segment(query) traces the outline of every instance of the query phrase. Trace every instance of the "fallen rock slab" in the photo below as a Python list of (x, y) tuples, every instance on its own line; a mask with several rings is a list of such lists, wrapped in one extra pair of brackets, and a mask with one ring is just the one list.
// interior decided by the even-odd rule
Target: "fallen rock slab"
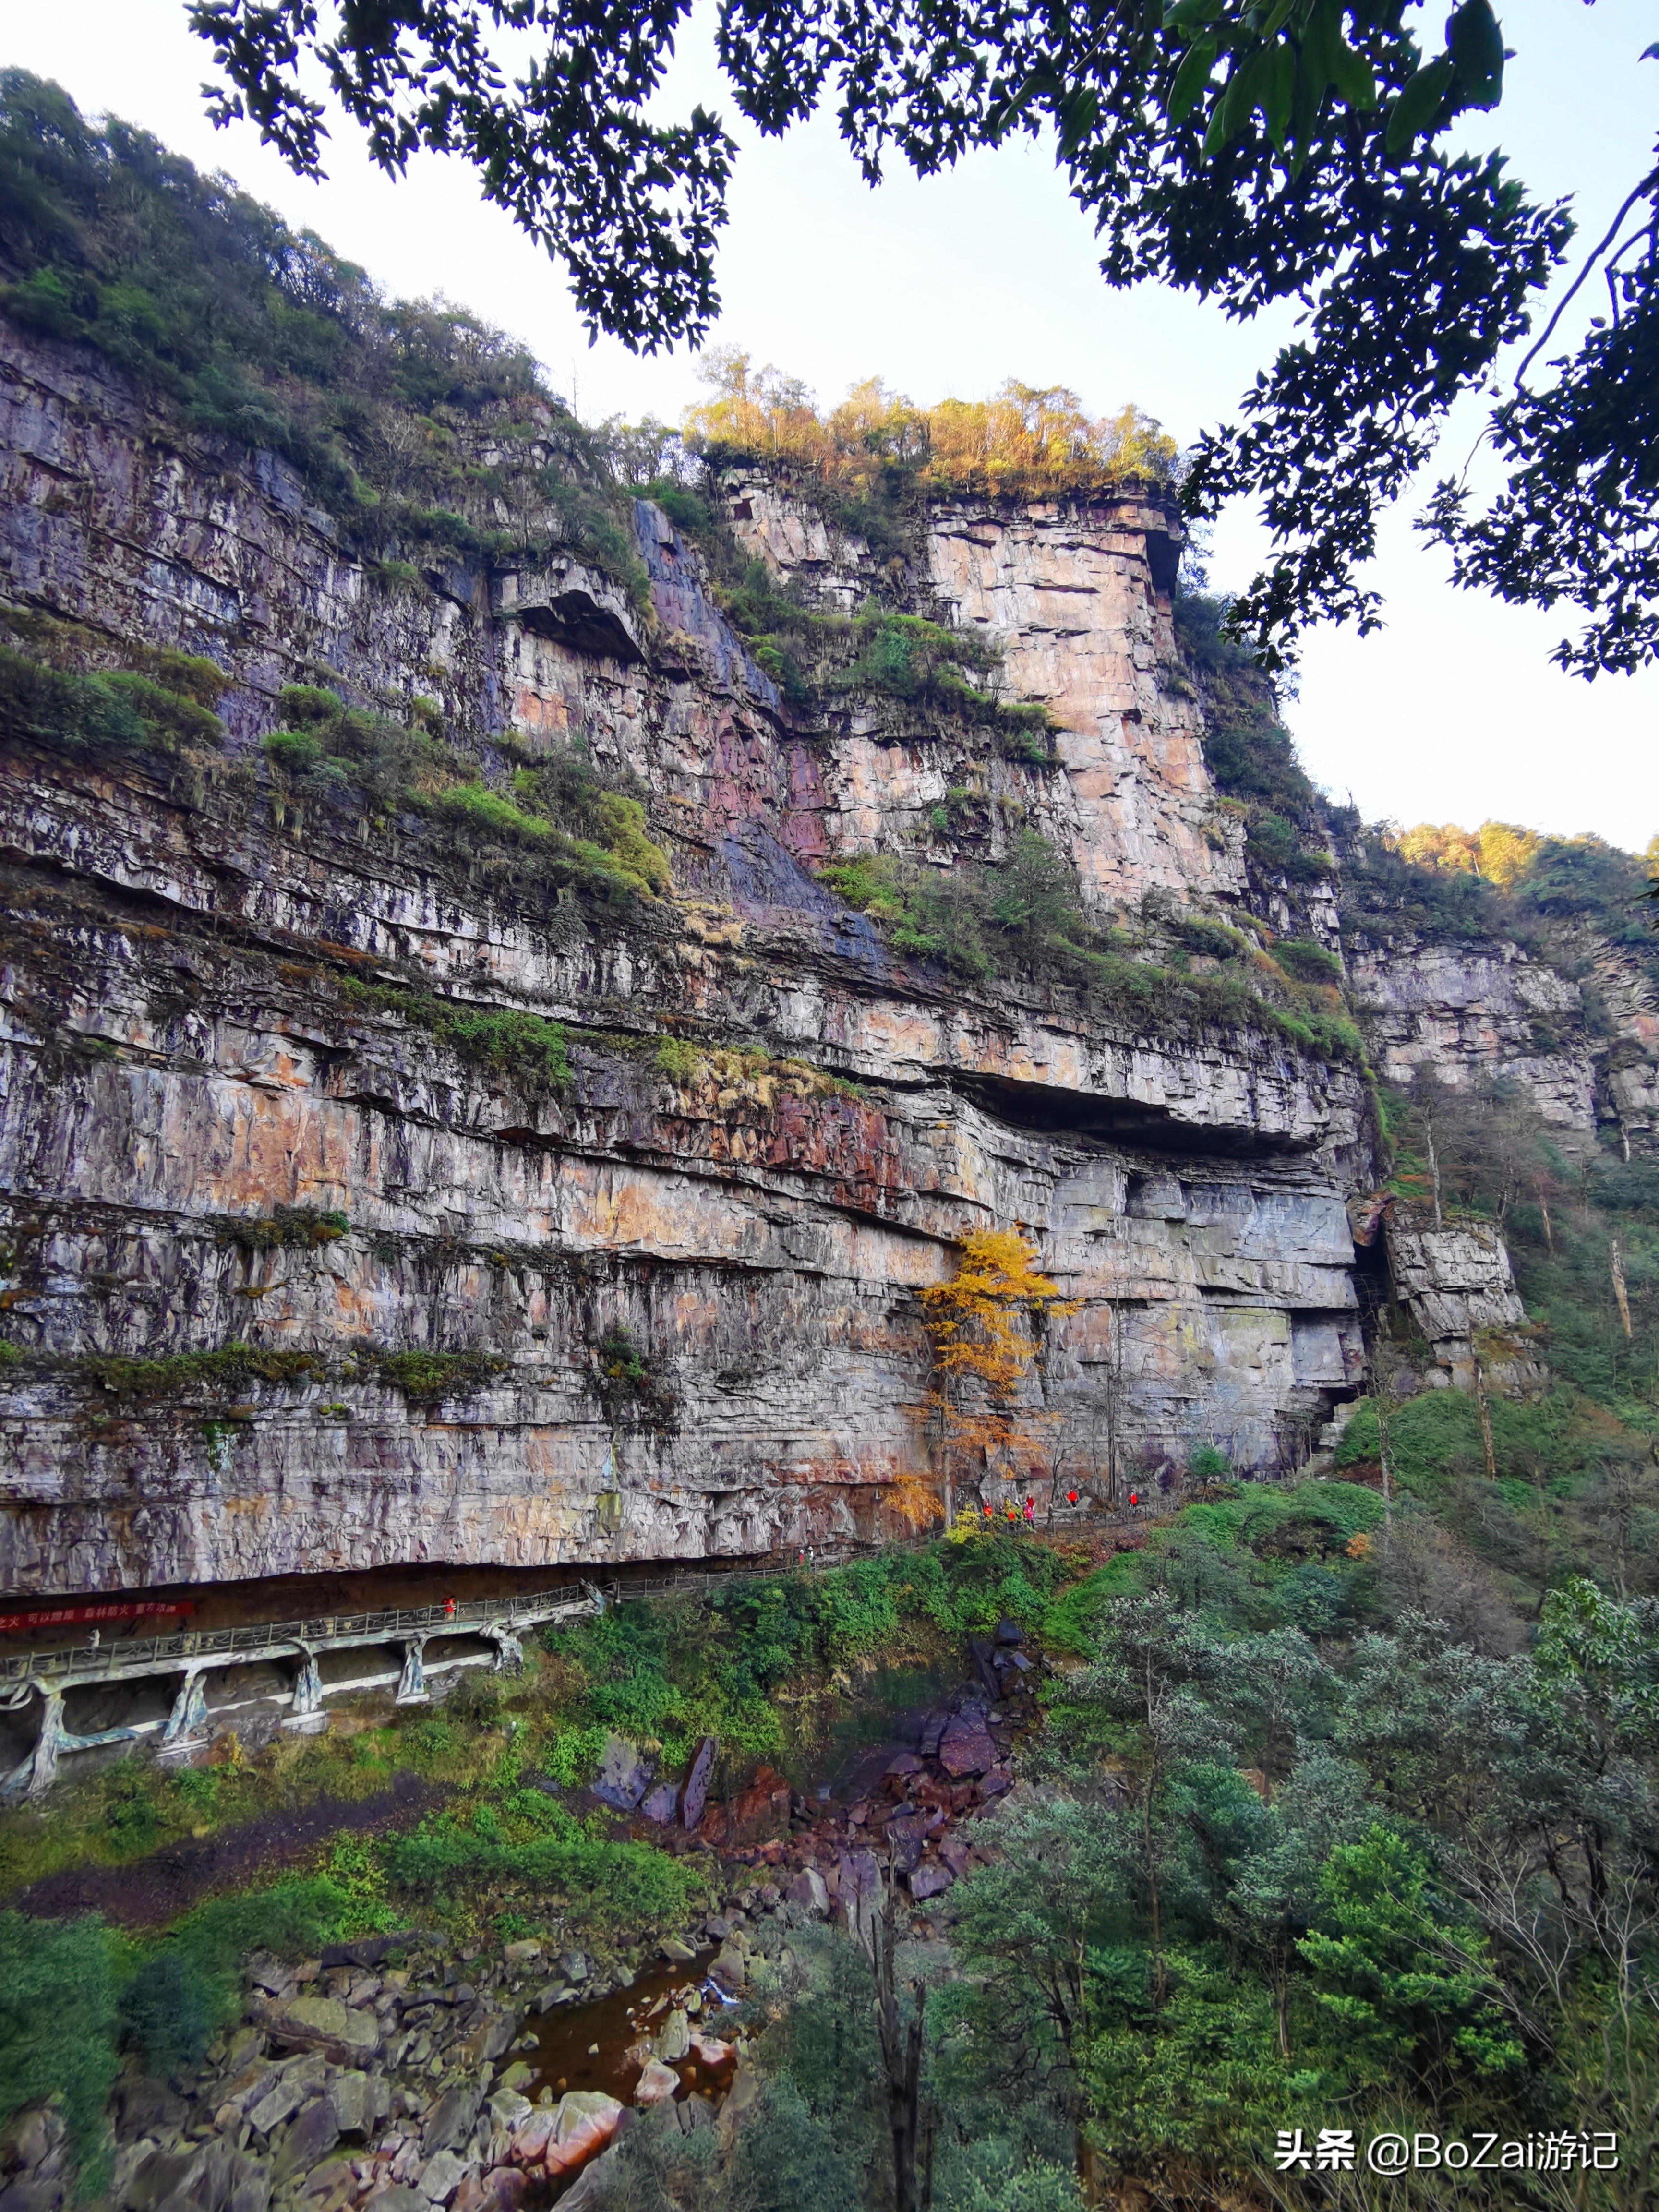
[(554, 2134), (558, 2117), (557, 2107), (549, 2106), (532, 2107), (521, 2123), (512, 2130), (509, 2158), (522, 2167), (544, 2164), (548, 2145)]
[(373, 2013), (350, 2008), (340, 1999), (302, 1994), (265, 2008), (263, 2016), (275, 2042), (288, 2048), (319, 2051), (343, 2065), (359, 2065), (379, 2052), (380, 2038), (378, 2023)]
[(941, 1737), (939, 1756), (940, 1765), (953, 1779), (981, 1775), (996, 1764), (997, 1753), (982, 1713), (971, 1709), (951, 1717)]
[(366, 2200), (362, 2212), (427, 2212), (428, 2201), (411, 2188), (403, 2185), (392, 2184), (380, 2188)]
[(470, 2162), (464, 2160), (452, 2150), (446, 2148), (438, 2152), (425, 2163), (416, 2180), (416, 2187), (420, 2197), (428, 2203), (447, 2203), (456, 2193), (470, 2171)]
[(807, 1867), (803, 1869), (792, 1878), (785, 1893), (789, 1901), (799, 1905), (811, 1917), (823, 1917), (828, 1914), (830, 1901), (828, 1887), (823, 1876), (816, 1867)]
[(654, 2058), (647, 2063), (635, 2089), (634, 2100), (637, 2105), (648, 2107), (676, 2097), (680, 2086), (678, 2076), (671, 2067)]
[(718, 1739), (707, 1735), (702, 1741), (687, 1777), (682, 1800), (682, 1823), (687, 1833), (696, 1830), (703, 1817), (714, 1763), (718, 1753)]
[(477, 2087), (458, 2083), (444, 2092), (428, 2116), (421, 2136), (422, 2155), (429, 2160), (436, 2151), (452, 2147), (471, 2131), (477, 2115), (479, 2102)]
[(635, 1811), (646, 1795), (654, 1775), (654, 1762), (647, 1758), (632, 1741), (613, 1732), (607, 1736), (597, 1774), (592, 1784), (594, 1794), (618, 1811)]
[(599, 2090), (567, 2092), (556, 2109), (554, 2127), (545, 2154), (545, 2171), (553, 2179), (585, 2164), (614, 2136), (624, 2109), (620, 2101)]

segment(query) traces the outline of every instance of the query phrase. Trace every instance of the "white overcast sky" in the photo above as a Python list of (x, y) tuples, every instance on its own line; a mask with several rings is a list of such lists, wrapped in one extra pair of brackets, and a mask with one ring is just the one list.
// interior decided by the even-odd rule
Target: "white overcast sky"
[[(665, 108), (704, 103), (724, 113), (741, 146), (720, 271), (725, 312), (714, 337), (801, 375), (829, 402), (860, 377), (876, 373), (919, 402), (988, 393), (1006, 377), (1073, 386), (1096, 412), (1135, 399), (1183, 441), (1226, 414), (1287, 325), (1233, 326), (1212, 308), (1153, 287), (1113, 295), (1098, 278), (1089, 229), (1042, 147), (980, 155), (927, 184), (896, 173), (875, 192), (865, 188), (828, 118), (771, 143), (736, 120), (714, 65), (705, 0), (682, 43)], [(1385, 520), (1374, 580), (1387, 597), (1387, 629), (1366, 640), (1327, 629), (1310, 641), (1290, 719), (1310, 774), (1372, 817), (1474, 823), (1493, 816), (1565, 834), (1589, 830), (1639, 851), (1659, 830), (1659, 670), (1586, 684), (1553, 668), (1547, 653), (1568, 624), (1451, 589), (1443, 557), (1411, 530), (1412, 497)], [(694, 359), (636, 360), (610, 340), (589, 349), (560, 275), (497, 211), (483, 206), (462, 165), (426, 156), (397, 185), (373, 170), (343, 121), (321, 185), (299, 183), (245, 125), (215, 133), (199, 98), (211, 56), (185, 29), (184, 0), (55, 0), (6, 12), (0, 60), (58, 79), (87, 112), (116, 112), (206, 167), (219, 167), (403, 295), (444, 294), (520, 336), (585, 416), (653, 414), (672, 422), (699, 391)], [(1537, 196), (1574, 195), (1583, 237), (1597, 236), (1650, 160), (1659, 116), (1659, 62), (1638, 60), (1656, 33), (1653, 0), (1512, 0), (1502, 15), (1514, 59), (1498, 115), (1471, 118), (1470, 144), (1500, 143)], [(1222, 519), (1210, 567), (1218, 586), (1244, 581), (1263, 542), (1254, 517), (1243, 510)], [(1465, 403), (1428, 477), (1462, 465), (1481, 421), (1478, 405)]]

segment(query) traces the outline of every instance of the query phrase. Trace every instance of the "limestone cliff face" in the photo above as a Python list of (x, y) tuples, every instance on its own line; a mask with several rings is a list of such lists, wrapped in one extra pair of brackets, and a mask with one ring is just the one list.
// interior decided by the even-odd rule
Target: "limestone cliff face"
[(1352, 951), (1348, 968), (1355, 1003), (1364, 1017), (1383, 1080), (1405, 1088), (1424, 1069), (1455, 1089), (1479, 1077), (1504, 1077), (1520, 1087), (1545, 1120), (1561, 1128), (1591, 1133), (1595, 1126), (1595, 1064), (1584, 1026), (1579, 985), (1508, 943), (1435, 944), (1408, 940)]
[[(5, 744), (0, 819), (8, 873), (0, 1181), (7, 1198), (5, 1334), (25, 1354), (0, 1374), (0, 1575), (13, 1589), (103, 1589), (419, 1560), (512, 1563), (750, 1553), (876, 1523), (884, 1485), (929, 1468), (926, 1350), (915, 1297), (975, 1226), (1019, 1224), (1081, 1310), (1054, 1334), (1039, 1383), (1062, 1435), (1087, 1431), (1109, 1372), (1128, 1449), (1151, 1466), (1212, 1441), (1245, 1467), (1279, 1460), (1363, 1373), (1346, 1197), (1372, 1179), (1360, 1076), (1250, 1024), (1156, 1030), (1047, 986), (969, 986), (891, 947), (810, 873), (823, 858), (893, 846), (946, 787), (949, 747), (896, 737), (856, 706), (833, 728), (803, 731), (717, 607), (699, 556), (651, 505), (635, 513), (650, 611), (574, 558), (527, 570), (430, 562), (416, 586), (367, 573), (282, 462), (167, 429), (88, 353), (9, 337), (0, 392), (4, 594), (122, 641), (183, 646), (224, 669), (231, 768), (200, 781)], [(939, 601), (1002, 647), (1008, 696), (1046, 699), (1061, 725), (1054, 763), (986, 766), (1070, 852), (1098, 902), (1240, 895), (1237, 836), (1215, 824), (1192, 696), (1170, 681), (1169, 520), (1130, 501), (1096, 514), (938, 512), (927, 557)], [(617, 914), (478, 880), (434, 843), (276, 806), (256, 752), (281, 684), (301, 679), (385, 707), (435, 695), (453, 741), (488, 766), (503, 732), (532, 750), (570, 733), (640, 776), (674, 862), (675, 894)], [(572, 1024), (568, 1085), (529, 1090), (423, 1027), (410, 994)], [(850, 560), (783, 497), (744, 519), (776, 562)], [(270, 1243), (249, 1232), (287, 1207), (344, 1217), (323, 1239)], [(621, 1326), (642, 1355), (638, 1389), (607, 1380), (598, 1347)], [(705, 1047), (693, 1073), (661, 1073), (665, 1034)], [(446, 1356), (424, 1382), (395, 1362), (410, 1351)]]
[[(1454, 1090), (1494, 1079), (1507, 1083), (1576, 1150), (1593, 1145), (1599, 1127), (1616, 1131), (1629, 1158), (1632, 1144), (1650, 1149), (1659, 1136), (1659, 1016), (1652, 988), (1635, 962), (1616, 946), (1594, 939), (1566, 948), (1572, 975), (1504, 939), (1439, 944), (1407, 936), (1390, 943), (1351, 945), (1347, 961), (1352, 1003), (1363, 1021), (1381, 1079), (1402, 1088), (1425, 1071)], [(1584, 1001), (1587, 987), (1600, 1000), (1601, 1022), (1592, 1027)]]
[[(1217, 804), (1203, 754), (1201, 718), (1190, 687), (1170, 680), (1176, 655), (1170, 614), (1181, 545), (1179, 520), (1145, 495), (1083, 505), (1039, 504), (1009, 513), (982, 503), (940, 502), (927, 512), (918, 562), (939, 617), (997, 648), (1006, 696), (1045, 704), (1055, 721), (1057, 775), (1001, 769), (1003, 780), (1019, 787), (1029, 819), (1069, 854), (1086, 901), (1098, 910), (1135, 906), (1150, 889), (1188, 897), (1240, 898), (1245, 888), (1241, 831)], [(825, 781), (839, 800), (835, 850), (897, 848), (945, 793), (951, 757), (936, 744), (897, 754), (875, 723), (854, 717), (832, 746)], [(797, 495), (740, 475), (728, 485), (726, 507), (739, 542), (784, 578), (802, 576), (850, 608), (864, 596), (877, 567), (858, 540), (836, 539)]]

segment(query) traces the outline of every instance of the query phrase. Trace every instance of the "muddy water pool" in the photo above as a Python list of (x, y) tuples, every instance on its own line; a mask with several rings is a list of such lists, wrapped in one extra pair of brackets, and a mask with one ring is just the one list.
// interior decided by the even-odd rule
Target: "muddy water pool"
[[(690, 1985), (700, 1990), (702, 2008), (690, 2018), (692, 2032), (724, 2040), (720, 2024), (728, 2007), (707, 1972), (715, 1953), (711, 1945), (692, 1964), (665, 1966), (638, 1974), (632, 1986), (592, 2001), (556, 2008), (531, 2024), (538, 2045), (532, 2063), (534, 2076), (526, 2093), (534, 2100), (545, 2085), (556, 2099), (568, 2090), (599, 2090), (629, 2105), (642, 2068), (628, 2055), (631, 2045), (661, 2030), (672, 2006), (658, 2002)], [(681, 2094), (696, 2093), (714, 2098), (730, 2085), (732, 2061), (713, 2068), (698, 2058), (694, 2051), (673, 2069), (681, 2080)]]

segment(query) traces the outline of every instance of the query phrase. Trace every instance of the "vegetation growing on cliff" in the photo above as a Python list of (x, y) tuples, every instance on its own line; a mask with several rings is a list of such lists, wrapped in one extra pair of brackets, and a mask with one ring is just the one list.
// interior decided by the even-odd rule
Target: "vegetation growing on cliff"
[(503, 788), (488, 784), (481, 770), (443, 743), (437, 711), (416, 702), (413, 726), (371, 711), (348, 708), (335, 691), (317, 686), (289, 685), (277, 698), (283, 726), (261, 741), (285, 801), (352, 805), (382, 828), (394, 828), (408, 814), (434, 824), (447, 846), (487, 874), (556, 890), (568, 885), (623, 902), (668, 890), (672, 876), (667, 854), (648, 836), (642, 788), (632, 776), (603, 774), (577, 744), (528, 757)]
[[(934, 2142), (934, 2203), (963, 2212), (1018, 2212), (1077, 2202), (1067, 2172), (1079, 2131), (1113, 2178), (1182, 2175), (1190, 2191), (1265, 2186), (1280, 2129), (1422, 2127), (1443, 2136), (1605, 2125), (1638, 2176), (1653, 2148), (1651, 1798), (1656, 1772), (1652, 1541), (1626, 1599), (1562, 1571), (1523, 1650), (1534, 1596), (1522, 1561), (1486, 1562), (1452, 1528), (1411, 1436), (1391, 1507), (1365, 1482), (1319, 1480), (1275, 1488), (1222, 1483), (1114, 1553), (987, 1531), (817, 1574), (744, 1582), (550, 1631), (525, 1678), (477, 1680), (444, 1710), (191, 1772), (110, 1768), (67, 1785), (68, 1832), (14, 1813), (0, 1827), (10, 1880), (88, 1848), (125, 1863), (189, 1823), (211, 1830), (322, 1787), (345, 1797), (380, 1790), (400, 1765), (442, 1783), (447, 1797), (416, 1825), (337, 1838), (318, 1877), (214, 1905), (134, 1947), (88, 1929), (52, 2039), (27, 1999), (61, 1938), (39, 1923), (0, 1923), (21, 1963), (0, 1998), (12, 2080), (68, 2085), (54, 2051), (87, 2059), (88, 2152), (122, 2032), (135, 2050), (212, 2026), (233, 1958), (255, 1943), (295, 1954), (325, 1939), (419, 1920), (451, 1934), (649, 1946), (697, 1897), (695, 1865), (606, 1835), (566, 1794), (592, 1772), (613, 1731), (678, 1770), (707, 1731), (735, 1764), (770, 1758), (804, 1779), (859, 1740), (850, 1684), (864, 1682), (872, 1729), (969, 1634), (1011, 1616), (1048, 1652), (1083, 1662), (1048, 1680), (1045, 1725), (1022, 1753), (1031, 1783), (966, 1834), (986, 1849), (942, 1902), (926, 1980), (921, 2113)], [(756, 2137), (752, 2179), (811, 2143), (816, 2203), (869, 2203), (887, 2146), (857, 2115), (883, 2109), (879, 2053), (860, 2031), (870, 1971), (838, 1936), (798, 1929), (776, 1966), (756, 1971), (744, 2016), (765, 2097), (797, 2100), (795, 2132)], [(658, 2206), (725, 2206), (733, 2174), (657, 2164)], [(1583, 1521), (1575, 1565), (1608, 1572), (1616, 1555), (1607, 1532)], [(608, 2179), (625, 2193), (641, 2172), (628, 2151)], [(1455, 1393), (1424, 1400), (1443, 1419)]]
[(349, 975), (336, 979), (337, 994), (348, 1006), (390, 1012), (418, 1025), (453, 1048), (464, 1059), (493, 1067), (519, 1081), (529, 1091), (566, 1089), (571, 1080), (568, 1026), (524, 1010), (472, 1006), (394, 986), (369, 983)]
[[(1270, 10), (1217, 0), (1150, 25), (1131, 12), (1111, 22), (873, 4), (851, 22), (836, 0), (780, 13), (758, 0), (733, 0), (722, 16), (720, 58), (741, 111), (769, 137), (829, 106), (870, 182), (896, 153), (926, 177), (974, 149), (1053, 133), (1069, 189), (1100, 234), (1106, 281), (1122, 289), (1154, 277), (1250, 319), (1270, 300), (1297, 301), (1303, 336), (1257, 375), (1233, 422), (1204, 434), (1182, 485), (1189, 512), (1212, 515), (1231, 496), (1258, 495), (1274, 555), (1233, 611), (1272, 666), (1318, 618), (1376, 623), (1376, 595), (1357, 580), (1376, 545), (1376, 517), (1429, 456), (1449, 406), (1488, 382), (1503, 348), (1528, 331), (1532, 300), (1565, 256), (1573, 228), (1566, 208), (1532, 203), (1501, 152), (1464, 153), (1461, 118), (1500, 105), (1508, 49), (1490, 0), (1465, 0), (1446, 21), (1440, 52), (1408, 9), (1346, 0)], [(706, 107), (665, 125), (657, 98), (674, 47), (675, 18), (638, 7), (599, 63), (557, 10), (540, 18), (545, 52), (507, 93), (486, 20), (460, 0), (422, 9), (407, 40), (390, 44), (374, 21), (322, 28), (307, 0), (274, 0), (255, 14), (204, 0), (191, 13), (225, 75), (211, 96), (219, 119), (252, 115), (300, 174), (320, 175), (323, 106), (312, 86), (326, 81), (392, 173), (422, 144), (465, 153), (491, 198), (566, 261), (587, 320), (643, 349), (707, 335), (718, 309), (713, 270), (736, 145)], [(1556, 649), (1565, 666), (1630, 671), (1659, 650), (1659, 564), (1646, 395), (1659, 309), (1659, 167), (1641, 173), (1565, 298), (1599, 272), (1611, 306), (1540, 392), (1525, 381), (1560, 316), (1537, 338), (1487, 431), (1511, 473), (1492, 507), (1471, 520), (1467, 483), (1442, 483), (1425, 525), (1454, 549), (1457, 580), (1550, 608), (1567, 598), (1595, 617), (1584, 638)]]
[[(1021, 830), (1001, 863), (957, 862), (944, 869), (875, 854), (823, 869), (820, 879), (888, 929), (898, 951), (942, 963), (955, 974), (976, 980), (1021, 972), (1077, 988), (1103, 1011), (1155, 1033), (1182, 1034), (1194, 1025), (1265, 1030), (1319, 1057), (1363, 1063), (1363, 1045), (1322, 948), (1296, 944), (1284, 965), (1237, 931), (1200, 917), (1159, 916), (1139, 941), (1121, 928), (1097, 930), (1082, 912), (1074, 880), (1061, 854), (1035, 830)], [(1191, 966), (1193, 951), (1212, 964), (1206, 973)], [(1174, 940), (1161, 959), (1155, 947), (1160, 939)]]
[(315, 1249), (336, 1243), (349, 1232), (349, 1217), (341, 1210), (277, 1205), (268, 1216), (236, 1216), (222, 1221), (217, 1232), (218, 1241), (252, 1251), (288, 1249)]
[(1514, 939), (1553, 951), (1570, 972), (1576, 964), (1563, 933), (1589, 931), (1629, 958), (1659, 984), (1659, 939), (1652, 927), (1654, 884), (1659, 878), (1659, 837), (1639, 856), (1613, 847), (1597, 836), (1546, 836), (1511, 823), (1488, 820), (1472, 832), (1454, 824), (1421, 824), (1378, 838), (1359, 859), (1360, 893), (1385, 912), (1390, 895), (1402, 915), (1419, 916), (1427, 934), (1447, 935), (1462, 930)]
[(641, 603), (647, 587), (623, 501), (588, 433), (543, 385), (526, 350), (445, 303), (387, 302), (362, 272), (217, 177), (205, 177), (148, 135), (112, 118), (92, 127), (61, 89), (14, 69), (0, 73), (0, 307), (16, 320), (53, 337), (94, 346), (182, 429), (282, 453), (365, 555), (537, 561), (566, 550), (610, 573)]
[(215, 751), (222, 744), (223, 726), (216, 712), (226, 680), (211, 661), (171, 649), (111, 641), (88, 628), (21, 607), (0, 605), (0, 628), (25, 649), (0, 645), (0, 722), (13, 737), (26, 738), (74, 758), (144, 754), (187, 761), (204, 750)]
[(983, 1231), (964, 1239), (956, 1269), (945, 1282), (925, 1286), (919, 1294), (934, 1363), (928, 1410), (938, 1437), (947, 1522), (951, 1519), (952, 1481), (959, 1454), (969, 1466), (1017, 1465), (1032, 1455), (1043, 1419), (1019, 1404), (1020, 1389), (1039, 1352), (1042, 1332), (1048, 1322), (1078, 1311), (1078, 1301), (1064, 1299), (1053, 1282), (1036, 1270), (1037, 1250), (1015, 1231)]
[(499, 1357), (480, 1351), (392, 1350), (373, 1346), (354, 1347), (354, 1357), (360, 1366), (368, 1368), (412, 1403), (431, 1405), (472, 1396), (492, 1377), (506, 1371), (509, 1363)]
[(1595, 1144), (1544, 1123), (1513, 1085), (1497, 1079), (1453, 1091), (1425, 1077), (1408, 1096), (1390, 1100), (1395, 1145), (1394, 1185), (1425, 1210), (1494, 1224), (1502, 1231), (1520, 1290), (1540, 1334), (1540, 1347), (1555, 1376), (1594, 1403), (1607, 1464), (1644, 1459), (1659, 1442), (1659, 1169), (1650, 1159), (1628, 1158), (1614, 1128)]
[(117, 1399), (148, 1400), (201, 1391), (222, 1398), (258, 1379), (272, 1384), (301, 1382), (325, 1364), (321, 1357), (311, 1352), (252, 1346), (237, 1340), (217, 1350), (198, 1351), (153, 1358), (110, 1353), (84, 1353), (73, 1363), (74, 1368)]
[(1246, 825), (1245, 856), (1256, 874), (1300, 886), (1329, 879), (1333, 871), (1319, 795), (1304, 771), (1280, 716), (1273, 684), (1224, 631), (1229, 602), (1199, 587), (1178, 592), (1173, 611), (1176, 634), (1186, 665), (1194, 675), (1204, 714), (1203, 746), (1206, 765), (1218, 791), (1235, 804)]

